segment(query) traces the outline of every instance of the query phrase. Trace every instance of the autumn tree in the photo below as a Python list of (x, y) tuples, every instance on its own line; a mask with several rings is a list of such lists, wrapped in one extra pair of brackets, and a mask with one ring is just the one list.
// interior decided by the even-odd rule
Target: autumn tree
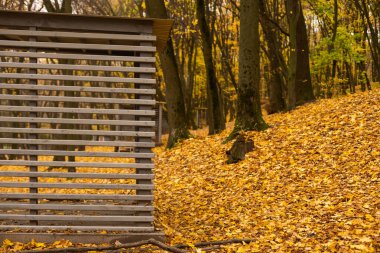
[(309, 58), (309, 50), (306, 26), (301, 3), (301, 0), (285, 0), (286, 13), (288, 21), (289, 33), (289, 40), (290, 48), (288, 64), (288, 76), (287, 99), (287, 109), (289, 110), (294, 109), (296, 105), (299, 105), (314, 99), (314, 96), (311, 81)]
[[(260, 22), (264, 36), (267, 47), (264, 51), (266, 54), (270, 63), (270, 78), (267, 83), (270, 107), (270, 111), (267, 113), (274, 113), (284, 111), (286, 107), (286, 102), (285, 102), (287, 79), (288, 72), (287, 71), (287, 66), (283, 54), (281, 50), (281, 41), (279, 33), (278, 34), (279, 26), (278, 21), (273, 19), (277, 19), (278, 15), (278, 2), (274, 3), (274, 7), (273, 16), (271, 12), (270, 14), (269, 7), (270, 3), (267, 1), (261, 0), (259, 1), (260, 15)], [(289, 34), (281, 29), (285, 36), (289, 36)]]
[[(159, 53), (161, 65), (163, 70), (166, 86), (166, 98), (170, 131), (169, 139), (167, 147), (173, 147), (176, 142), (181, 139), (185, 139), (189, 137), (189, 132), (187, 126), (184, 95), (183, 96), (182, 85), (177, 63), (175, 57), (173, 44), (171, 38), (169, 38), (165, 50)], [(145, 2), (149, 17), (160, 18), (168, 18), (164, 0), (150, 0)]]
[(207, 86), (208, 108), (208, 112), (209, 134), (214, 134), (219, 132), (225, 129), (225, 119), (224, 115), (221, 90), (219, 86), (216, 74), (213, 55), (213, 37), (209, 28), (206, 15), (206, 8), (208, 11), (208, 5), (206, 5), (204, 0), (196, 0), (196, 8), (198, 23), (199, 28), (202, 39), (202, 49), (203, 55), (206, 71)]
[(260, 102), (259, 86), (260, 76), (260, 47), (259, 24), (259, 0), (242, 0), (240, 4), (240, 39), (239, 44), (240, 48), (239, 53), (239, 78), (237, 90), (237, 114), (234, 128), (229, 138), (232, 138), (237, 135), (239, 131), (256, 130), (263, 130), (268, 127), (262, 117)]

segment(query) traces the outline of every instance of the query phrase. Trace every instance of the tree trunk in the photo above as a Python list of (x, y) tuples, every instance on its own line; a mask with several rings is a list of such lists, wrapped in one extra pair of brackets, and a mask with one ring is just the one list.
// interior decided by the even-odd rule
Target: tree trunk
[(210, 30), (207, 23), (205, 10), (206, 8), (204, 0), (196, 0), (196, 6), (198, 23), (202, 39), (202, 48), (205, 66), (206, 67), (207, 83), (208, 110), (209, 134), (215, 134), (220, 132), (225, 129), (225, 120), (221, 95), (222, 94), (217, 80), (214, 62), (212, 55), (212, 44), (213, 46)]
[(303, 13), (301, 4), (299, 4), (299, 8), (300, 14), (297, 22), (296, 35), (296, 52), (297, 56), (296, 71), (296, 82), (295, 86), (296, 92), (296, 105), (301, 105), (308, 102), (315, 100), (311, 79), (310, 67), (309, 58), (309, 46), (306, 25)]
[(288, 62), (288, 83), (286, 100), (287, 106), (287, 110), (291, 110), (295, 108), (296, 104), (296, 85), (297, 59), (298, 61), (297, 52), (297, 27), (298, 21), (300, 14), (300, 5), (299, 0), (285, 0), (286, 13), (288, 22), (289, 32), (289, 44), (290, 50)]
[(311, 79), (309, 60), (309, 50), (307, 34), (305, 20), (302, 11), (301, 1), (297, 0), (286, 0), (286, 13), (288, 21), (289, 31), (289, 39), (290, 49), (288, 65), (288, 78), (287, 101), (287, 109), (289, 110), (294, 109), (296, 105), (300, 105), (307, 102), (315, 99), (312, 88)]
[(242, 130), (263, 130), (268, 127), (262, 117), (260, 102), (259, 86), (260, 76), (260, 48), (259, 21), (259, 0), (241, 0), (240, 27), (240, 35), (239, 66), (239, 79), (237, 93), (237, 111), (234, 129), (228, 139), (232, 139)]
[(270, 106), (270, 111), (267, 113), (274, 113), (279, 112), (285, 110), (286, 106), (285, 99), (284, 99), (286, 84), (287, 69), (285, 67), (285, 63), (281, 51), (280, 40), (275, 32), (274, 32), (276, 28), (273, 23), (270, 22), (269, 17), (269, 13), (265, 4), (266, 4), (264, 0), (260, 0), (260, 23), (267, 43), (268, 49), (267, 56), (270, 62), (270, 71), (271, 69), (270, 78), (268, 84), (268, 91)]
[[(184, 97), (181, 86), (182, 85), (177, 63), (175, 57), (173, 44), (171, 38), (170, 38), (164, 51), (160, 52), (159, 56), (164, 75), (166, 86), (166, 98), (168, 114), (168, 118), (170, 131), (167, 147), (172, 148), (178, 140), (189, 138), (189, 133), (187, 125)], [(155, 18), (168, 18), (164, 1), (162, 0), (146, 0), (147, 11), (149, 16)]]

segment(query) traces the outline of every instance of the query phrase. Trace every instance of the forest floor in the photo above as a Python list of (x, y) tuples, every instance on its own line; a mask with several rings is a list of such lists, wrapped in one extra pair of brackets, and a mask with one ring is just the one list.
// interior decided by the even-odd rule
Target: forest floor
[(221, 240), (233, 238), (251, 238), (254, 242), (244, 245), (236, 244), (223, 247), (213, 252), (380, 252), (380, 88), (373, 91), (350, 95), (334, 99), (322, 100), (302, 106), (291, 112), (266, 116), (266, 120), (270, 126), (267, 131), (246, 133), (254, 140), (255, 150), (246, 155), (246, 159), (236, 164), (226, 165), (226, 152), (232, 143), (222, 144), (231, 128), (218, 135), (204, 137), (204, 130), (197, 136), (183, 142), (171, 150), (167, 150), (163, 147), (156, 148), (155, 208), (156, 226), (164, 231), (171, 244)]
[(236, 245), (226, 248), (226, 252), (303, 252), (331, 251), (346, 252), (356, 251), (373, 252), (380, 252), (380, 89), (371, 92), (356, 94), (329, 100), (322, 100), (300, 107), (289, 113), (270, 115), (265, 118), (271, 127), (267, 131), (247, 133), (254, 141), (255, 147), (254, 151), (246, 155), (246, 160), (227, 166), (225, 154), (232, 144), (221, 144), (232, 129), (211, 137), (195, 137), (185, 141), (172, 150), (157, 149), (156, 192), (157, 221), (173, 243), (219, 240), (230, 238), (252, 238), (257, 241), (244, 246)]

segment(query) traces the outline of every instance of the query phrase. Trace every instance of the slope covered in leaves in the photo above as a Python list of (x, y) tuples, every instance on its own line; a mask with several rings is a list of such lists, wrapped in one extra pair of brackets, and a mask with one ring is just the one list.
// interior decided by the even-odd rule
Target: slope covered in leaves
[(246, 155), (246, 160), (234, 165), (226, 165), (225, 153), (231, 144), (222, 144), (229, 131), (210, 137), (198, 137), (185, 141), (174, 149), (166, 151), (162, 148), (157, 151), (156, 166), (156, 215), (158, 225), (162, 227), (173, 243), (218, 240), (230, 238), (254, 238), (256, 242), (246, 245), (235, 245), (224, 248), (222, 252), (288, 252), (292, 250), (296, 252), (380, 252), (380, 89), (372, 92), (352, 95), (343, 98), (319, 101), (299, 108), (290, 113), (272, 115), (266, 118), (271, 128), (263, 132), (251, 132), (247, 134), (256, 142), (254, 151)]
[[(184, 142), (171, 150), (166, 150), (162, 147), (156, 149), (156, 192), (156, 225), (166, 233), (171, 244), (218, 240), (233, 238), (251, 238), (255, 242), (245, 245), (229, 245), (213, 252), (380, 252), (380, 89), (372, 92), (352, 95), (336, 99), (318, 101), (299, 108), (289, 113), (272, 115), (265, 118), (272, 128), (265, 131), (247, 133), (256, 142), (254, 151), (246, 155), (246, 160), (234, 165), (227, 165), (225, 153), (232, 143), (221, 144), (231, 129), (219, 135), (205, 137), (205, 130), (197, 132), (198, 136)], [(23, 249), (55, 248), (76, 246), (64, 240), (49, 245), (33, 241), (27, 245), (6, 240), (0, 248), (0, 252), (17, 252)]]

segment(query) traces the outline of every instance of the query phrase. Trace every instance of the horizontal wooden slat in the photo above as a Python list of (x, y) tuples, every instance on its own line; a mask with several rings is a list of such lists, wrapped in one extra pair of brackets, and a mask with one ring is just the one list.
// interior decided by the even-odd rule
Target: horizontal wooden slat
[(107, 61), (115, 61), (138, 62), (145, 62), (154, 63), (156, 59), (153, 57), (149, 57), (127, 56), (118, 56), (100, 55), (78, 54), (68, 54), (52, 53), (30, 52), (22, 52), (4, 51), (0, 51), (0, 56), (7, 57), (13, 57), (36, 58), (40, 58), (63, 59), (84, 60)]
[(68, 204), (32, 204), (10, 203), (0, 203), (0, 210), (31, 210), (29, 209), (38, 210), (67, 210), (90, 211), (148, 211), (146, 212), (154, 211), (154, 207), (152, 206), (123, 205), (84, 205), (78, 204), (74, 205)]
[(58, 64), (28, 63), (6, 62), (0, 62), (0, 67), (9, 68), (22, 68), (27, 69), (31, 68), (33, 69), (66, 70), (92, 71), (118, 72), (137, 73), (153, 73), (157, 72), (155, 68), (141, 67), (131, 67), (115, 66), (93, 65), (84, 65), (62, 64)]
[(42, 101), (65, 102), (73, 102), (94, 103), (117, 104), (124, 104), (147, 105), (154, 105), (156, 104), (155, 100), (135, 99), (127, 99), (105, 98), (83, 97), (77, 97), (55, 96), (45, 96), (23, 95), (4, 95), (0, 94), (0, 100), (9, 100), (38, 101)]
[(22, 122), (26, 123), (30, 122), (37, 123), (54, 123), (71, 124), (100, 125), (108, 125), (129, 126), (154, 126), (156, 122), (152, 121), (140, 121), (118, 120), (106, 120), (78, 119), (56, 118), (40, 118), (20, 117), (0, 117), (0, 122)]
[(112, 184), (106, 183), (102, 184), (90, 183), (91, 184), (78, 183), (28, 183), (0, 182), (0, 187), (9, 188), (42, 188), (65, 189), (109, 189), (132, 190), (153, 190), (155, 186), (144, 184), (146, 185), (140, 184)]
[(109, 173), (81, 173), (75, 172), (77, 173), (55, 172), (32, 172), (10, 171), (0, 171), (0, 177), (32, 177), (55, 178), (83, 178), (90, 179), (88, 178), (95, 179), (145, 179), (150, 180), (154, 178), (154, 174), (139, 174), (119, 173), (115, 174)]
[(138, 41), (156, 41), (156, 36), (150, 35), (133, 35), (129, 34), (101, 33), (92, 33), (72, 32), (50, 31), (38, 31), (24, 30), (20, 30), (0, 29), (0, 34), (5, 35), (29, 36), (38, 37), (42, 37), (65, 38), (70, 38), (93, 39), (115, 40)]
[(47, 150), (36, 150), (14, 149), (0, 149), (0, 154), (17, 155), (32, 155), (55, 156), (65, 156), (88, 157), (99, 157), (132, 158), (154, 158), (155, 154), (153, 153), (138, 153), (116, 152), (100, 152), (78, 151), (69, 151)]
[(114, 93), (141, 94), (154, 95), (157, 91), (154, 89), (145, 89), (123, 88), (100, 87), (71, 86), (67, 86), (49, 85), (42, 85), (20, 84), (14, 84), (0, 83), (0, 88), (8, 89), (27, 90), (53, 91), (65, 91), (88, 92), (95, 92)]
[(51, 225), (47, 226), (37, 225), (39, 226), (17, 225), (0, 225), (0, 230), (11, 230), (15, 229), (20, 230), (24, 229), (29, 231), (34, 230), (40, 231), (55, 230), (69, 230), (90, 231), (114, 231), (135, 232), (154, 232), (154, 229), (155, 230), (153, 226), (149, 227), (146, 226), (142, 227), (129, 227), (123, 226), (119, 227), (115, 226), (101, 226), (97, 225), (91, 226), (53, 226)]
[(38, 107), (18, 106), (0, 106), (0, 111), (24, 112), (44, 112), (51, 113), (49, 112), (58, 113), (67, 113), (90, 114), (94, 114), (117, 115), (128, 115), (155, 116), (156, 112), (153, 110), (140, 110), (106, 109), (100, 109), (82, 108), (78, 108), (56, 107)]
[(34, 161), (12, 160), (0, 160), (0, 165), (6, 165), (29, 166), (41, 166), (64, 167), (81, 167), (104, 168), (140, 168), (149, 169), (154, 168), (154, 164), (134, 163), (113, 163), (91, 162), (58, 162)]
[(24, 194), (8, 193), (0, 193), (0, 198), (15, 199), (49, 199), (54, 200), (52, 199), (59, 200), (131, 200), (152, 201), (153, 199), (153, 195), (128, 195), (122, 194), (124, 195), (110, 194), (58, 194), (28, 193)]
[(12, 47), (35, 48), (42, 48), (65, 49), (82, 49), (86, 50), (88, 49), (92, 50), (121, 51), (125, 51), (148, 52), (155, 52), (157, 47), (151, 46), (140, 46), (120, 45), (98, 44), (76, 43), (69, 43), (47, 42), (40, 42), (26, 41), (4, 40), (0, 40), (0, 46)]
[(0, 78), (17, 79), (22, 79), (45, 80), (60, 80), (71, 81), (94, 82), (98, 82), (121, 83), (127, 83), (150, 84), (156, 84), (156, 79), (136, 78), (128, 78), (114, 77), (92, 76), (67, 75), (57, 75), (35, 74), (30, 74), (10, 73), (6, 73), (0, 72)]
[(70, 140), (60, 140), (38, 139), (20, 139), (4, 138), (0, 138), (0, 143), (7, 144), (33, 144), (37, 145), (42, 144), (59, 145), (80, 146), (114, 146), (137, 147), (153, 147), (155, 146), (154, 142), (135, 142), (113, 141), (92, 141)]
[(153, 216), (95, 216), (63, 215), (24, 215), (4, 214), (0, 214), (0, 220), (29, 220), (52, 221), (106, 221), (110, 222), (114, 221), (127, 222), (125, 221), (144, 222), (153, 222)]
[(46, 134), (57, 134), (62, 135), (60, 134), (73, 135), (79, 135), (102, 136), (116, 136), (120, 137), (124, 136), (131, 137), (154, 137), (156, 132), (148, 132), (126, 131), (115, 131), (93, 130), (85, 130), (63, 129), (58, 129), (36, 128), (12, 128), (0, 127), (0, 133), (23, 133)]

